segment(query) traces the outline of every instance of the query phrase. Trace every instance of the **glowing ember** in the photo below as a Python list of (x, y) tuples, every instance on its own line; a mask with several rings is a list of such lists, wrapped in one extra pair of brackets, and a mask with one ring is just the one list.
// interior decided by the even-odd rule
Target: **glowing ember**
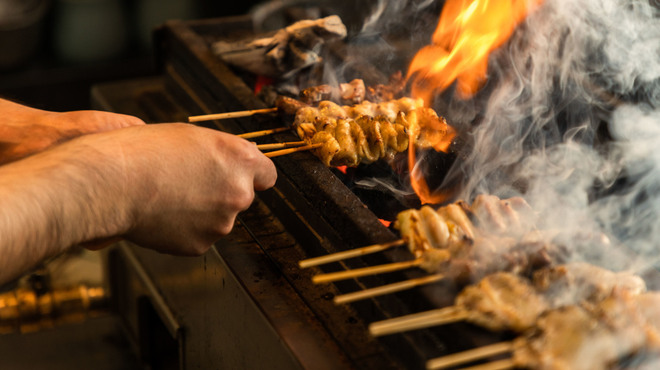
[(257, 78), (255, 82), (254, 89), (254, 95), (259, 94), (259, 93), (264, 86), (268, 86), (273, 84), (273, 79), (268, 77), (259, 75)]
[(412, 88), (413, 96), (423, 98), (428, 105), (435, 92), (443, 91), (456, 80), (458, 96), (468, 98), (478, 91), (486, 79), (489, 53), (504, 43), (511, 35), (515, 28), (532, 8), (540, 4), (544, 0), (506, 0), (502, 1), (482, 0), (448, 0), (445, 4), (436, 30), (432, 38), (432, 44), (421, 49), (414, 58), (409, 68), (408, 77), (416, 76)]

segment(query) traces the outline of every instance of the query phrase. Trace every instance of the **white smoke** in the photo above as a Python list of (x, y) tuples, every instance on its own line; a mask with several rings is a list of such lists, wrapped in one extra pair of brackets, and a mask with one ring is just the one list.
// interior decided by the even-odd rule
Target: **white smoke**
[(633, 0), (546, 0), (542, 6), (529, 16), (507, 44), (491, 56), (489, 82), (479, 96), (468, 102), (453, 100), (445, 104), (443, 113), (461, 128), (471, 127), (469, 133), (473, 149), (465, 160), (458, 161), (449, 178), (465, 178), (459, 198), (470, 199), (481, 192), (503, 196), (523, 195), (543, 217), (544, 227), (565, 230), (566, 238), (576, 240), (577, 235), (605, 233), (619, 244), (654, 257), (660, 247), (660, 96), (660, 12), (658, 3)]

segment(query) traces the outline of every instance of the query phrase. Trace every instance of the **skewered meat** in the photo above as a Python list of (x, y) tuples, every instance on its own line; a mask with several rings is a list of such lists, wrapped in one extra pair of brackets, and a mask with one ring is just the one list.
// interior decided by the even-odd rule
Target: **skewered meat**
[(624, 272), (615, 272), (590, 264), (582, 262), (577, 262), (568, 264), (550, 267), (536, 271), (533, 277), (533, 281), (536, 288), (547, 297), (553, 307), (557, 307), (573, 304), (581, 301), (600, 302), (610, 295), (613, 290), (621, 290), (636, 294), (643, 293), (646, 289), (645, 281), (635, 274)]
[(532, 231), (534, 223), (534, 216), (531, 208), (523, 198), (517, 197), (503, 200), (495, 196), (489, 195), (478, 195), (471, 206), (464, 201), (460, 201), (441, 207), (436, 210), (429, 206), (424, 206), (419, 210), (411, 209), (401, 212), (398, 216), (395, 226), (400, 232), (403, 238), (407, 240), (411, 252), (422, 251), (429, 248), (458, 248), (466, 244), (472, 244), (478, 234), (484, 236), (484, 242), (488, 238), (516, 237), (521, 238)]
[[(536, 279), (532, 282), (518, 274), (509, 272), (496, 272), (486, 276), (478, 284), (467, 286), (456, 296), (455, 305), (465, 312), (468, 321), (494, 331), (511, 330), (521, 332), (537, 325), (536, 321), (543, 312), (569, 306), (580, 305), (596, 311), (595, 307), (605, 307), (607, 312), (614, 313), (616, 308), (620, 311), (628, 309), (624, 306), (611, 308), (614, 304), (613, 296), (637, 297), (646, 290), (645, 282), (635, 275), (624, 273), (617, 273), (584, 263), (572, 263), (538, 270), (535, 276), (543, 276), (542, 280)], [(660, 324), (660, 314), (649, 309), (648, 319)], [(549, 286), (553, 288), (566, 288), (566, 293), (560, 293), (562, 299), (557, 299), (557, 289), (545, 289)], [(659, 303), (660, 295), (656, 300), (647, 299), (648, 302)], [(609, 320), (616, 324), (616, 316)], [(651, 303), (644, 306), (651, 307)]]
[(636, 294), (626, 291), (615, 291), (606, 298), (596, 304), (589, 302), (580, 306), (572, 305), (549, 311), (540, 317), (534, 328), (524, 335), (514, 341), (513, 361), (517, 366), (538, 369), (609, 369), (621, 359), (639, 353), (658, 352), (660, 349), (658, 311), (660, 304), (660, 292)]
[(442, 142), (442, 139), (452, 135), (451, 130), (444, 119), (438, 116), (433, 110), (423, 107), (423, 101), (407, 98), (380, 103), (365, 102), (352, 106), (341, 106), (330, 101), (321, 101), (317, 107), (308, 106), (298, 109), (294, 122), (298, 135), (304, 140), (312, 144), (319, 143), (324, 144), (313, 152), (327, 165), (332, 166), (344, 165), (355, 166), (361, 163), (371, 163), (380, 159), (391, 160), (395, 154), (407, 150), (409, 138), (412, 136), (417, 147), (428, 148)]
[(358, 104), (364, 101), (366, 92), (364, 81), (360, 79), (355, 79), (348, 83), (341, 83), (338, 88), (325, 84), (312, 87), (302, 90), (299, 95), (301, 101), (309, 105), (315, 105), (325, 100), (338, 101), (342, 102), (344, 104)]
[(460, 206), (453, 203), (435, 210), (430, 206), (423, 206), (420, 210), (410, 209), (400, 212), (394, 225), (400, 232), (403, 239), (407, 241), (409, 249), (417, 258), (427, 250), (432, 249), (460, 248), (465, 243), (471, 243), (475, 236), (475, 227)]
[(503, 200), (495, 196), (491, 195), (481, 194), (476, 197), (469, 209), (473, 217), (479, 220), (481, 229), (490, 234), (501, 234), (505, 233), (510, 236), (526, 234), (534, 226), (534, 213), (531, 207), (523, 198), (515, 197)]
[(534, 325), (539, 315), (547, 309), (548, 305), (543, 296), (538, 294), (528, 280), (512, 273), (499, 272), (485, 277), (476, 285), (468, 286), (457, 296), (455, 304), (465, 310), (467, 314), (466, 320), (494, 331), (509, 330), (522, 331)]
[[(420, 210), (410, 209), (399, 213), (395, 225), (413, 255), (418, 258), (424, 256), (428, 251), (440, 249), (449, 251), (450, 257), (442, 259), (428, 259), (443, 262), (436, 265), (426, 262), (421, 266), (428, 271), (441, 272), (460, 281), (475, 281), (488, 274), (498, 271), (506, 271), (518, 273), (526, 273), (562, 259), (562, 251), (548, 243), (541, 234), (532, 231), (533, 220), (530, 206), (521, 198), (514, 198), (502, 200), (494, 196), (479, 196), (480, 201), (471, 207), (465, 202), (461, 201), (441, 207), (436, 210), (429, 206), (423, 206)], [(490, 226), (496, 221), (511, 226), (513, 236), (509, 236), (506, 229), (497, 229), (495, 234)], [(484, 211), (484, 204), (490, 205), (489, 212)], [(504, 208), (506, 212), (494, 212)]]
[(309, 105), (301, 101), (287, 96), (279, 95), (275, 101), (275, 106), (278, 108), (278, 112), (281, 114), (293, 116), (301, 109), (304, 108), (309, 107)]
[(401, 72), (402, 71), (398, 71), (389, 77), (388, 85), (380, 84), (373, 86), (367, 87), (367, 99), (371, 101), (378, 102), (386, 101), (395, 99), (399, 97), (404, 89), (406, 84), (406, 81)]
[(630, 328), (628, 329), (613, 330), (584, 309), (578, 306), (568, 306), (555, 310), (549, 311), (538, 320), (534, 329), (524, 336), (517, 338), (514, 342), (513, 362), (518, 366), (537, 369), (606, 369), (620, 358), (631, 353), (643, 345), (644, 338)]
[(331, 85), (325, 84), (315, 86), (304, 89), (299, 94), (300, 100), (305, 103), (311, 105), (315, 105), (325, 100), (329, 100), (351, 105), (360, 103), (366, 100), (377, 103), (389, 101), (400, 98), (405, 87), (406, 82), (401, 71), (398, 71), (391, 75), (387, 84), (378, 84), (367, 87), (362, 79), (354, 79), (347, 83), (341, 83), (336, 87)]

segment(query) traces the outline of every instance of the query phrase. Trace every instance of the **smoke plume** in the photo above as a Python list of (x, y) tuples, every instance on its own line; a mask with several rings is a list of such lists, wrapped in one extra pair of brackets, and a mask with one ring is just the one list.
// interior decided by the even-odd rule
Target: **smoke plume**
[(621, 254), (630, 249), (639, 254), (654, 257), (647, 264), (653, 264), (658, 248), (657, 243), (660, 228), (660, 155), (657, 150), (660, 145), (660, 14), (657, 2), (627, 0), (546, 0), (542, 6), (532, 13), (505, 46), (491, 56), (488, 83), (478, 96), (468, 102), (452, 99), (449, 91), (438, 102), (438, 109), (470, 139), (472, 149), (464, 160), (457, 161), (448, 178), (462, 180), (459, 197), (468, 200), (483, 192), (504, 197), (521, 195), (543, 216), (544, 228), (561, 230), (569, 245), (587, 235), (607, 235)]

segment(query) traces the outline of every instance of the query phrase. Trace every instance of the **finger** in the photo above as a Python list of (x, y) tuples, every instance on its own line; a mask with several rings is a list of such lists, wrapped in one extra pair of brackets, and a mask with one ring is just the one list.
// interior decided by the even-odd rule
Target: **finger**
[(273, 162), (266, 156), (262, 155), (260, 161), (255, 170), (254, 183), (254, 189), (258, 191), (265, 190), (272, 187), (275, 183), (277, 179), (277, 171)]
[(129, 115), (107, 112), (97, 112), (103, 115), (101, 119), (107, 128), (122, 128), (134, 126), (145, 125), (145, 122), (141, 119), (137, 117)]

